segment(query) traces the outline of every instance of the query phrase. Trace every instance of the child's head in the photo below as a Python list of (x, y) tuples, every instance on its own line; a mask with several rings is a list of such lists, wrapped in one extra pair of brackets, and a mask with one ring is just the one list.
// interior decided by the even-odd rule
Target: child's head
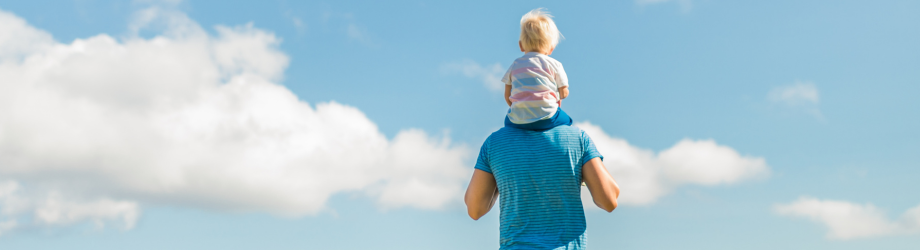
[(539, 52), (545, 54), (549, 54), (559, 42), (561, 35), (552, 19), (552, 16), (542, 8), (538, 8), (531, 11), (524, 15), (521, 20), (521, 25), (520, 46), (523, 51), (528, 52)]

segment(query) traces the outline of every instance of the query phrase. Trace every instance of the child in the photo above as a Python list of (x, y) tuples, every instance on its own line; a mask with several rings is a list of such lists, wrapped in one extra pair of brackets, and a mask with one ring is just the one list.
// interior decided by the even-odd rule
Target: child
[(502, 79), (506, 85), (504, 96), (510, 108), (505, 120), (505, 126), (531, 130), (546, 130), (561, 125), (572, 125), (572, 119), (560, 109), (562, 99), (566, 98), (569, 94), (567, 77), (560, 62), (550, 57), (561, 36), (549, 13), (540, 8), (530, 11), (521, 18), (521, 31), (519, 46), (524, 55), (513, 62)]

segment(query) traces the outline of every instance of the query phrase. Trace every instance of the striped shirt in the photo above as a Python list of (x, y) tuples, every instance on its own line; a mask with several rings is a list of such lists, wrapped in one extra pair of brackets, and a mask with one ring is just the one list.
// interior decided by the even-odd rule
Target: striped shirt
[(560, 99), (558, 89), (568, 85), (568, 80), (561, 63), (551, 57), (535, 52), (528, 52), (513, 62), (501, 80), (507, 85), (511, 85), (512, 89), (510, 97), (512, 104), (508, 117), (510, 121), (516, 124), (523, 124), (530, 123), (551, 117), (556, 113)]
[(585, 249), (587, 241), (585, 232), (586, 224), (580, 195), (582, 178), (582, 165), (595, 157), (601, 157), (590, 138), (579, 128), (571, 126), (558, 126), (552, 129), (541, 131), (527, 130), (505, 127), (495, 132), (488, 137), (481, 148), (475, 168), (492, 174), (496, 181), (500, 196), (500, 249)]

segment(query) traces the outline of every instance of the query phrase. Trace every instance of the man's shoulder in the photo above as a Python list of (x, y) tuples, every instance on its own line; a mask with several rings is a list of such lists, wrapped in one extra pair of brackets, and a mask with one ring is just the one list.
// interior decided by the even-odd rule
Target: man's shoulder
[(580, 134), (584, 132), (579, 128), (580, 127), (569, 125), (561, 125), (563, 126), (558, 126), (553, 129), (559, 129), (559, 131), (564, 132), (572, 133), (576, 133)]
[(579, 137), (584, 134), (583, 130), (575, 126), (561, 125), (548, 130), (538, 131), (521, 129), (508, 127), (504, 127), (492, 133), (487, 140), (496, 140), (504, 137), (515, 136), (550, 137), (569, 136), (574, 136)]
[(487, 139), (487, 141), (496, 140), (496, 139), (500, 139), (500, 137), (504, 137), (510, 135), (521, 134), (525, 131), (524, 130), (508, 127), (503, 127), (498, 130), (492, 133)]
[(566, 125), (562, 125), (549, 130), (546, 132), (550, 132), (552, 137), (569, 142), (569, 143), (580, 142), (584, 139), (584, 131), (579, 128), (575, 126)]

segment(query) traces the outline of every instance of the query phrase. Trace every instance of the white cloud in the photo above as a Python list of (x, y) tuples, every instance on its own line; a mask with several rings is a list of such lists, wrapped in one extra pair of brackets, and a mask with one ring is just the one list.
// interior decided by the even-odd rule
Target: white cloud
[(716, 144), (714, 140), (697, 140), (683, 139), (670, 148), (659, 153), (656, 161), (669, 181), (678, 184), (691, 184), (708, 185), (729, 184), (763, 175), (768, 173), (768, 168), (763, 158), (757, 157), (746, 157), (742, 156), (732, 148)]
[[(575, 124), (589, 135), (604, 158), (604, 164), (621, 187), (622, 193), (618, 201), (622, 204), (641, 205), (653, 203), (659, 198), (667, 194), (680, 185), (693, 184), (707, 186), (736, 183), (742, 181), (769, 176), (769, 167), (763, 158), (757, 157), (743, 156), (730, 147), (719, 145), (712, 140), (695, 140), (685, 139), (656, 155), (653, 151), (636, 147), (622, 139), (609, 136), (600, 127), (587, 122)], [(590, 198), (584, 199), (586, 207), (592, 207)]]
[(800, 110), (812, 115), (819, 119), (823, 119), (823, 115), (821, 113), (818, 105), (820, 101), (820, 97), (819, 92), (814, 83), (809, 82), (797, 81), (794, 84), (776, 87), (768, 92), (767, 99), (773, 103), (781, 105), (794, 110)]
[(778, 204), (774, 206), (774, 211), (781, 215), (807, 218), (811, 220), (822, 224), (828, 228), (827, 238), (844, 240), (902, 234), (914, 234), (920, 232), (920, 205), (907, 210), (898, 220), (890, 221), (882, 210), (870, 204), (857, 204), (845, 201), (824, 200), (808, 197), (801, 197), (796, 201), (786, 204)]
[(17, 61), (28, 55), (32, 54), (38, 51), (46, 50), (53, 45), (51, 35), (31, 27), (22, 19), (6, 12), (0, 12), (0, 42), (0, 62), (11, 61)]
[(789, 85), (776, 87), (769, 92), (768, 99), (777, 103), (781, 103), (792, 106), (811, 104), (818, 104), (820, 100), (818, 90), (812, 82), (797, 82), (791, 85)]
[(466, 60), (442, 64), (441, 69), (442, 72), (448, 74), (454, 74), (459, 73), (466, 77), (480, 80), (485, 87), (493, 91), (504, 91), (504, 84), (501, 80), (501, 78), (505, 72), (499, 63), (484, 66), (472, 60)]
[(14, 186), (3, 195), (0, 232), (24, 225), (23, 216), (33, 216), (33, 223), (41, 225), (62, 225), (88, 221), (117, 221), (125, 228), (132, 228), (143, 205), (165, 204), (217, 210), (266, 212), (287, 216), (303, 216), (323, 211), (330, 195), (346, 192), (367, 194), (383, 208), (414, 207), (434, 210), (459, 199), (462, 187), (469, 176), (468, 147), (449, 143), (445, 136), (430, 136), (419, 130), (403, 130), (389, 141), (359, 109), (333, 102), (310, 105), (276, 82), (282, 78), (289, 58), (276, 47), (280, 40), (271, 33), (248, 25), (233, 27), (218, 26), (216, 35), (210, 35), (182, 12), (153, 8), (141, 11), (131, 26), (134, 33), (161, 24), (162, 34), (148, 39), (132, 36), (120, 40), (103, 34), (67, 43), (56, 43), (47, 32), (32, 27), (11, 13), (0, 11), (0, 174)]
[(104, 198), (92, 200), (84, 200), (66, 199), (56, 192), (34, 193), (24, 195), (19, 184), (15, 181), (1, 181), (0, 186), (0, 217), (0, 235), (19, 226), (17, 219), (18, 215), (25, 214), (33, 215), (32, 221), (41, 225), (67, 225), (86, 220), (92, 220), (100, 229), (108, 222), (113, 222), (117, 224), (123, 229), (129, 229), (133, 228), (140, 213), (139, 205), (135, 202), (120, 201)]
[(8, 221), (4, 221), (0, 222), (0, 235), (2, 235), (7, 232), (11, 230), (12, 230), (18, 226), (18, 224), (16, 221), (12, 220)]

